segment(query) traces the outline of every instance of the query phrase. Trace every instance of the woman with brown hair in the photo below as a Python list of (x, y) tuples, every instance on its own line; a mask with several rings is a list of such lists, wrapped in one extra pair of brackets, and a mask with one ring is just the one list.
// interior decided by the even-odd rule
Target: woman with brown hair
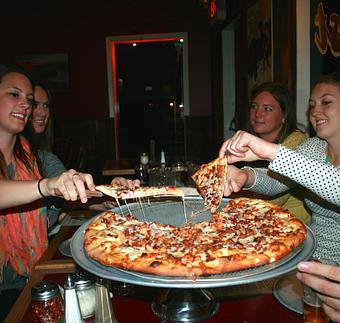
[(84, 182), (90, 190), (94, 191), (95, 187), (91, 174), (78, 173), (74, 170), (70, 170), (57, 177), (47, 179), (43, 177), (38, 167), (39, 159), (28, 142), (21, 134), (26, 125), (34, 104), (33, 84), (29, 74), (20, 68), (15, 66), (0, 65), (0, 274), (1, 308), (3, 312), (6, 308), (3, 302), (8, 301), (8, 295), (6, 291), (10, 289), (17, 295), (31, 272), (35, 264), (47, 247), (47, 210), (41, 202), (41, 198), (47, 196), (62, 196), (67, 200), (76, 200), (79, 196), (82, 202), (87, 202)]
[[(294, 149), (307, 138), (305, 134), (297, 128), (296, 115), (292, 105), (291, 96), (287, 88), (281, 84), (273, 82), (266, 82), (254, 88), (251, 93), (250, 100), (250, 107), (249, 118), (250, 132), (269, 142), (282, 144), (291, 149)], [(298, 188), (276, 197), (271, 201), (277, 204), (283, 206), (307, 224), (310, 220), (310, 215), (303, 203), (301, 195), (301, 190)], [(267, 168), (269, 163), (263, 160), (244, 164), (248, 167)]]

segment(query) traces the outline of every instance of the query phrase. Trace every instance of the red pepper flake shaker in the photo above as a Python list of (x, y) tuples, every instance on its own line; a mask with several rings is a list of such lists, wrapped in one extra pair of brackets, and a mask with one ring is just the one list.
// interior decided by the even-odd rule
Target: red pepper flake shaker
[(49, 281), (41, 281), (32, 287), (31, 294), (32, 298), (31, 305), (32, 311), (33, 321), (38, 323), (43, 322), (62, 322), (64, 318), (64, 310), (63, 301), (57, 284), (53, 282)]

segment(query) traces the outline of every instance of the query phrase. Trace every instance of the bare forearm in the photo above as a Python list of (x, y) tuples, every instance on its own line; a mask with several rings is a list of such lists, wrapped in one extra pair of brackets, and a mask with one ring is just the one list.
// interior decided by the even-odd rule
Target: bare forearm
[(95, 191), (95, 185), (92, 176), (86, 173), (79, 173), (72, 169), (67, 171), (56, 177), (49, 178), (45, 178), (39, 181), (38, 180), (30, 181), (4, 180), (0, 180), (0, 209), (3, 209), (30, 203), (43, 197), (54, 196), (58, 196), (62, 197), (66, 200), (76, 201), (79, 198), (82, 203), (86, 203), (88, 199), (86, 191), (86, 186), (91, 191)]
[(0, 209), (5, 209), (10, 207), (17, 206), (25, 204), (30, 203), (38, 199), (43, 198), (39, 192), (38, 187), (38, 180), (30, 181), (22, 181), (4, 180), (0, 180)]

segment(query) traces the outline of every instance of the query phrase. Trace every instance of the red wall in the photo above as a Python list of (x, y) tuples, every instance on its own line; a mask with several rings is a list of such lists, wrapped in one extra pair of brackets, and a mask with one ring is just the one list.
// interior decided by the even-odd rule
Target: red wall
[(109, 117), (105, 37), (114, 35), (151, 33), (188, 32), (189, 44), (189, 68), (190, 104), (191, 116), (206, 116), (211, 114), (210, 29), (207, 13), (204, 9), (200, 8), (197, 0), (172, 0), (166, 1), (144, 0), (124, 0), (93, 6), (80, 6), (76, 8), (64, 5), (57, 8), (45, 9), (41, 6), (22, 8), (18, 3), (17, 8), (8, 10), (6, 14), (2, 12), (0, 33), (1, 45), (0, 58), (4, 60), (15, 56), (26, 55), (67, 52), (69, 56), (70, 91), (64, 94), (54, 94), (55, 119), (71, 119), (78, 118), (83, 119)]

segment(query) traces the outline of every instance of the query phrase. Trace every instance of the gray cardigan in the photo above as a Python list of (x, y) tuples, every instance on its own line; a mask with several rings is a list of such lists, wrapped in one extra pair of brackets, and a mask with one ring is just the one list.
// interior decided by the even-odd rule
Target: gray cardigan
[[(269, 169), (268, 173), (263, 169), (255, 169), (256, 179), (250, 190), (263, 194), (272, 196), (285, 191), (297, 185), (305, 186), (304, 197), (304, 201), (306, 205), (312, 212), (312, 221), (310, 226), (314, 233), (316, 238), (317, 246), (314, 256), (332, 260), (340, 265), (340, 167), (332, 165), (326, 161), (326, 152), (327, 142), (316, 137), (306, 140), (293, 151), (281, 145), (277, 156), (269, 165)], [(286, 177), (277, 176), (278, 173)]]

